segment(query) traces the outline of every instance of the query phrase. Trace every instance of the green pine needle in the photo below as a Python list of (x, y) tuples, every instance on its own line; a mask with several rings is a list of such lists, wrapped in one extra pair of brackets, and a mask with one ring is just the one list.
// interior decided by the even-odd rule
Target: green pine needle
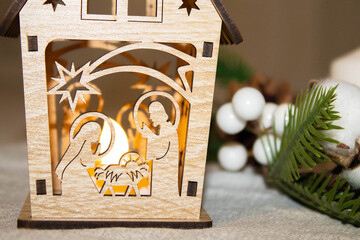
[(311, 89), (301, 93), (296, 97), (295, 107), (289, 108), (288, 112), (289, 120), (288, 125), (284, 127), (284, 132), (282, 137), (280, 151), (275, 153), (273, 157), (274, 161), (270, 166), (270, 176), (277, 177), (287, 181), (293, 181), (300, 178), (299, 168), (306, 168), (311, 170), (319, 163), (329, 160), (329, 158), (323, 153), (323, 149), (319, 142), (328, 142), (339, 143), (334, 139), (327, 137), (324, 133), (325, 130), (336, 129), (341, 129), (341, 127), (332, 124), (334, 121), (339, 119), (338, 112), (334, 111), (334, 107), (333, 103), (336, 99), (336, 95), (335, 91), (337, 86), (326, 90), (319, 86), (315, 86)]
[[(288, 112), (289, 116), (289, 123), (284, 129), (280, 150), (276, 151), (276, 147), (271, 149), (271, 157), (275, 161), (269, 165), (270, 171), (268, 181), (275, 183), (279, 188), (297, 200), (310, 207), (340, 220), (354, 225), (360, 227), (360, 196), (350, 188), (346, 179), (343, 179), (341, 175), (336, 176), (325, 172), (320, 175), (313, 173), (300, 175), (299, 169), (303, 168), (307, 168), (311, 170), (319, 163), (330, 161), (329, 157), (325, 155), (319, 142), (328, 142), (339, 143), (334, 139), (329, 138), (326, 134), (326, 130), (333, 129), (343, 129), (340, 127), (332, 124), (335, 120), (339, 119), (338, 112), (334, 111), (334, 102), (336, 98), (335, 90), (338, 86), (325, 90), (321, 87), (314, 87), (309, 91), (299, 94), (296, 100), (295, 108), (290, 108)], [(269, 134), (267, 133), (267, 140), (269, 143)]]
[(225, 86), (227, 86), (231, 81), (235, 80), (238, 82), (244, 82), (249, 79), (250, 79), (253, 74), (253, 72), (249, 66), (238, 56), (235, 54), (225, 50), (225, 49), (221, 48), (219, 54), (217, 69), (217, 79), (219, 79), (221, 84)]
[[(310, 207), (340, 220), (354, 225), (360, 227), (360, 196), (356, 195), (351, 189), (346, 180), (341, 178), (341, 176), (336, 177), (332, 175), (328, 176), (324, 173), (320, 175), (314, 174), (310, 174), (302, 178), (296, 182), (287, 181), (282, 179), (269, 179), (273, 182), (282, 190), (297, 200)], [(335, 182), (330, 180), (336, 179)]]

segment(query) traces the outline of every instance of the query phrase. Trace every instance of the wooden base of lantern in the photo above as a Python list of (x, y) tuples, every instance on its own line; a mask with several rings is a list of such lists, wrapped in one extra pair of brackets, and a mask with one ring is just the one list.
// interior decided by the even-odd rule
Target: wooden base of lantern
[(18, 228), (50, 229), (75, 229), (98, 228), (120, 227), (135, 228), (163, 228), (186, 229), (193, 229), (212, 228), (212, 220), (204, 209), (201, 210), (201, 214), (200, 219), (196, 220), (178, 219), (99, 219), (58, 219), (40, 220), (31, 218), (30, 202), (29, 195), (25, 201), (25, 202), (18, 218), (17, 225)]

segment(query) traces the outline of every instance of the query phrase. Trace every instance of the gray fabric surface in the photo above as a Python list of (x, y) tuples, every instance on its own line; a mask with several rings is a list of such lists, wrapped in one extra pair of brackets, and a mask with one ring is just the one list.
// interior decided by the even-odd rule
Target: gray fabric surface
[(231, 173), (223, 171), (215, 164), (210, 164), (207, 168), (204, 207), (213, 219), (214, 227), (210, 229), (196, 230), (150, 229), (127, 229), (123, 228), (76, 230), (25, 230), (16, 228), (16, 221), (23, 203), (28, 193), (28, 178), (25, 143), (22, 142), (0, 146), (1, 157), (0, 162), (0, 239), (128, 239), (235, 239), (360, 239), (360, 230), (348, 224), (344, 224), (331, 218), (303, 207), (278, 191), (265, 186), (263, 178), (250, 167), (241, 172)]

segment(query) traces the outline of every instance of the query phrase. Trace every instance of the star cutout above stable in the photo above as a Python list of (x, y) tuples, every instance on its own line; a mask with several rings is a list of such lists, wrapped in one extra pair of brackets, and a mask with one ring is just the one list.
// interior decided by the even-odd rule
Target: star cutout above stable
[(87, 103), (83, 95), (88, 94), (101, 95), (100, 91), (93, 86), (85, 80), (87, 72), (86, 69), (89, 67), (90, 63), (84, 65), (83, 67), (76, 71), (75, 68), (74, 63), (72, 64), (71, 71), (69, 71), (57, 62), (55, 62), (60, 76), (60, 78), (51, 78), (60, 83), (48, 91), (48, 94), (62, 95), (61, 99), (60, 99), (59, 103), (63, 102), (66, 99), (68, 99), (69, 105), (72, 112), (74, 113), (79, 97), (84, 103)]
[(189, 16), (190, 16), (191, 10), (193, 9), (200, 10), (200, 9), (196, 4), (195, 2), (198, 0), (182, 0), (183, 2), (183, 4), (178, 8), (181, 9), (186, 8)]
[(67, 5), (62, 1), (64, 0), (45, 0), (47, 1), (43, 3), (44, 5), (47, 4), (52, 4), (53, 10), (55, 11), (58, 4), (65, 6)]

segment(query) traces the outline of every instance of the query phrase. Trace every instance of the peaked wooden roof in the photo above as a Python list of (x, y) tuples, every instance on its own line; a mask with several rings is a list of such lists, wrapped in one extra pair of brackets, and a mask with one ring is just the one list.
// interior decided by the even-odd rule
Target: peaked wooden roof
[(213, 3), (218, 13), (221, 18), (223, 23), (222, 22), (221, 40), (221, 44), (237, 44), (242, 43), (243, 39), (239, 30), (235, 23), (230, 16), (228, 12), (224, 6), (222, 2), (222, 0), (211, 0)]
[(20, 32), (19, 17), (19, 13), (27, 1), (28, 0), (14, 0), (12, 4), (7, 11), (5, 15), (0, 23), (0, 36), (9, 37), (15, 38), (19, 36)]
[[(242, 37), (236, 25), (231, 18), (228, 12), (225, 8), (221, 0), (211, 0), (223, 22), (222, 26), (221, 37), (221, 44), (238, 44), (243, 41)], [(0, 36), (14, 38), (18, 37), (20, 33), (19, 14), (22, 8), (28, 0), (14, 0), (12, 4), (6, 13), (4, 17), (0, 23)]]

